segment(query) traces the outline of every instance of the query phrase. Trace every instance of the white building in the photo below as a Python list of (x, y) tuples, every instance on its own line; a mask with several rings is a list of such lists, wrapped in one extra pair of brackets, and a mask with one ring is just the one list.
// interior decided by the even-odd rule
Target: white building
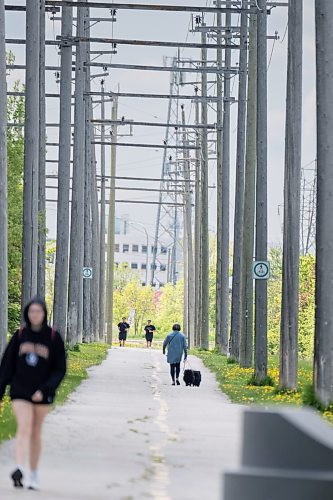
[[(116, 219), (115, 236), (115, 265), (127, 264), (129, 268), (140, 276), (142, 284), (151, 283), (154, 248), (154, 239), (153, 235), (149, 234), (144, 225), (140, 223), (131, 221), (125, 218), (120, 219)], [(163, 287), (168, 280), (168, 262), (170, 258), (171, 250), (171, 245), (164, 242), (159, 242), (156, 250), (154, 285), (157, 288)]]

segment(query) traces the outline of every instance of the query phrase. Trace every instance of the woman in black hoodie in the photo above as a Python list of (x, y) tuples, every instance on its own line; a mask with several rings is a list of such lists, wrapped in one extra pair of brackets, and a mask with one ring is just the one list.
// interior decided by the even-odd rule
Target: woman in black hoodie
[(8, 384), (10, 388), (10, 396), (12, 401), (13, 411), (17, 422), (16, 445), (16, 469), (11, 475), (15, 487), (23, 487), (23, 471), (26, 459), (29, 453), (31, 477), (27, 487), (31, 489), (38, 489), (38, 482), (37, 469), (41, 448), (41, 432), (42, 424), (54, 399), (56, 390), (66, 373), (66, 357), (64, 343), (61, 336), (58, 332), (47, 325), (47, 309), (44, 301), (37, 298), (31, 300), (24, 310), (25, 325), (15, 332), (8, 344), (0, 364), (0, 406)]

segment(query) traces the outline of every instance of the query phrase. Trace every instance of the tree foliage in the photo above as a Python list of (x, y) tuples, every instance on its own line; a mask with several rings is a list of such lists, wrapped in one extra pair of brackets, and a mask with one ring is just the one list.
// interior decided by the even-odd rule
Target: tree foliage
[[(23, 128), (19, 126), (15, 127), (8, 127), (7, 132), (7, 150), (8, 172), (8, 257), (9, 261), (8, 272), (8, 276), (9, 324), (9, 331), (15, 330), (20, 321), (21, 285), (22, 261), (22, 218), (23, 196), (23, 181), (24, 145)], [(9, 122), (20, 124), (24, 122), (24, 97), (10, 96), (7, 101), (7, 113)], [(18, 82), (14, 85), (14, 90), (20, 90), (20, 86)]]

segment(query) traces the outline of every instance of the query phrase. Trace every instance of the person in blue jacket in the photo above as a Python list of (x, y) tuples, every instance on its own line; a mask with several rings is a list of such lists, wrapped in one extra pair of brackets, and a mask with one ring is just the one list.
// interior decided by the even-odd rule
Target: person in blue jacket
[(187, 357), (187, 343), (185, 335), (181, 331), (181, 326), (177, 323), (172, 326), (172, 332), (168, 334), (164, 341), (163, 346), (163, 354), (165, 354), (166, 349), (168, 350), (167, 355), (167, 361), (170, 365), (170, 372), (172, 380), (172, 385), (180, 385), (179, 377), (180, 373), (180, 364), (184, 353), (184, 361)]

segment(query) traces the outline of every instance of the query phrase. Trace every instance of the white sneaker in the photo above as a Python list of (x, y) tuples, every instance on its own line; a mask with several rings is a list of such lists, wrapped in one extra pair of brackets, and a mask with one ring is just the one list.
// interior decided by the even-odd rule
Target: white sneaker
[(39, 490), (40, 488), (39, 481), (37, 476), (32, 476), (29, 481), (27, 485), (27, 488), (31, 490)]

